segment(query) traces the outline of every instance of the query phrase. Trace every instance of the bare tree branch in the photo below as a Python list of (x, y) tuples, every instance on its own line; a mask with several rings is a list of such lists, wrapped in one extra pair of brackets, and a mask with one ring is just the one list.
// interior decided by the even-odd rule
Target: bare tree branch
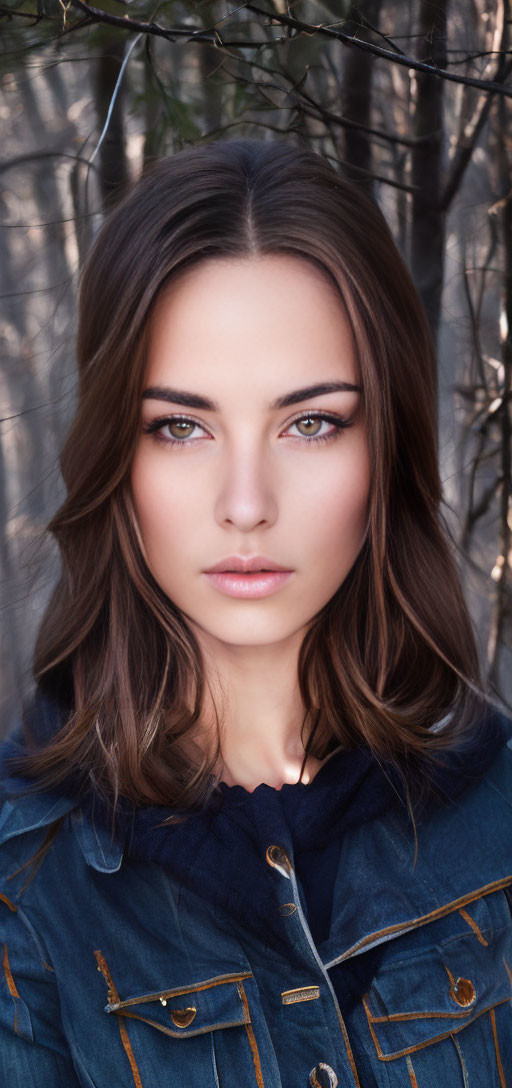
[[(446, 181), (441, 196), (441, 208), (446, 211), (459, 188), (466, 169), (471, 159), (479, 136), (488, 118), (489, 113), (494, 97), (490, 95), (482, 95), (477, 104), (471, 123), (465, 125), (457, 146), (457, 150), (452, 162), (449, 176)], [(500, 0), (498, 11), (499, 15), (497, 31), (500, 38), (500, 49), (496, 51), (499, 58), (496, 69), (494, 82), (504, 83), (512, 70), (512, 60), (505, 60), (507, 53), (507, 27), (504, 0)]]
[[(489, 90), (507, 97), (512, 97), (512, 88), (492, 81), (482, 80), (473, 77), (457, 75), (437, 66), (428, 64), (395, 50), (390, 50), (357, 38), (326, 26), (310, 24), (286, 15), (268, 12), (252, 3), (247, 3), (247, 10), (270, 18), (272, 24), (278, 23), (292, 27), (309, 35), (320, 34), (342, 41), (346, 44), (374, 54), (397, 64), (454, 82)], [(83, 0), (72, 0), (81, 4)]]

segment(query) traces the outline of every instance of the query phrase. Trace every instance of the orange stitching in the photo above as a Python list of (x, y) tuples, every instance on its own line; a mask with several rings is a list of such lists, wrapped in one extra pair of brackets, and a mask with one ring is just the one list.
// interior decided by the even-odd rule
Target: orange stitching
[(15, 998), (20, 998), (20, 996), (13, 978), (9, 963), (7, 948), (6, 942), (4, 945), (4, 954), (3, 963), (4, 971), (10, 994)]
[(285, 1005), (320, 998), (320, 991), (318, 985), (310, 985), (283, 991), (281, 995), (283, 1004)]
[(250, 1013), (243, 982), (239, 981), (237, 984), (237, 988), (243, 1003), (245, 1011), (249, 1019), (245, 1026), (247, 1031), (253, 1059), (258, 1088), (264, 1088), (264, 1084), (258, 1048), (256, 1040), (250, 1019)]
[(415, 1012), (404, 1014), (392, 1014), (385, 1016), (374, 1016), (370, 1014), (373, 1023), (386, 1023), (392, 1021), (400, 1021), (426, 1019), (451, 1018), (449, 1019), (463, 1018), (467, 1015), (467, 1011), (457, 1012), (438, 1012), (434, 1011), (425, 1013)]
[(122, 1042), (129, 1060), (134, 1081), (136, 1088), (143, 1088), (142, 1083), (129, 1038), (126, 1026), (123, 1018), (119, 1015), (119, 1025)]
[[(114, 1012), (114, 1015), (118, 1017), (131, 1018), (139, 1020), (149, 1024), (159, 1031), (175, 1038), (182, 1037), (187, 1037), (187, 1033), (185, 1030), (173, 1030), (161, 1024), (157, 1021), (141, 1014), (128, 1011), (123, 1011), (122, 1013)], [(231, 1022), (223, 1022), (219, 1024), (208, 1025), (203, 1028), (197, 1029), (188, 1034), (197, 1035), (212, 1031), (220, 1027), (224, 1028), (238, 1026), (247, 1021), (236, 1020)]]
[(488, 942), (483, 936), (477, 924), (471, 917), (468, 912), (461, 908), (459, 912), (468, 924), (472, 928), (481, 944), (487, 947)]
[(338, 1009), (338, 1014), (349, 1061), (356, 1085), (356, 1088), (361, 1088), (357, 1070), (354, 1059), (345, 1023)]
[[(467, 1011), (457, 1012), (442, 1012), (438, 1011), (422, 1013), (418, 1012), (389, 1014), (380, 1016), (374, 1016), (368, 1008), (368, 1016), (372, 1023), (386, 1023), (392, 1021), (402, 1021), (406, 1020), (450, 1018), (450, 1019), (463, 1018), (468, 1015)], [(454, 980), (448, 968), (444, 965), (449, 975), (452, 985)], [(363, 1000), (369, 996), (369, 991), (364, 995)]]
[(509, 977), (509, 979), (511, 983), (511, 988), (512, 986), (512, 972), (507, 962), (503, 956), (503, 961)]
[(215, 986), (223, 984), (228, 981), (235, 981), (253, 977), (252, 972), (246, 972), (239, 974), (231, 974), (218, 977), (200, 984), (192, 984), (183, 988), (162, 991), (151, 994), (115, 1002), (116, 1007), (112, 1010), (117, 1012), (118, 1008), (123, 1009), (131, 1005), (137, 1005), (146, 1002), (151, 1002), (158, 998), (165, 998), (174, 997), (211, 988)]
[[(20, 999), (20, 996), (13, 978), (9, 962), (6, 942), (4, 945), (4, 953), (3, 962), (4, 972), (9, 990), (12, 997), (16, 999)], [(14, 1011), (14, 1030), (17, 1034), (17, 1007), (15, 1002)]]
[(363, 1004), (366, 1012), (368, 1023), (374, 1044), (379, 1058), (383, 1058), (382, 1052), (372, 1024), (372, 1018), (366, 1000), (366, 994), (362, 998)]
[(109, 1003), (111, 1000), (116, 1001), (118, 997), (117, 991), (114, 985), (110, 971), (104, 958), (100, 950), (95, 950), (94, 954), (98, 965), (98, 970), (101, 970), (107, 983), (108, 991), (108, 995)]
[(4, 893), (0, 893), (0, 900), (8, 906), (11, 911), (16, 912), (18, 908)]
[[(366, 1012), (368, 1024), (375, 1046), (379, 1059), (385, 1061), (389, 1061), (416, 1051), (448, 1037), (452, 1032), (448, 1031), (436, 1036), (430, 1038), (422, 1043), (405, 1048), (401, 1051), (392, 1053), (391, 1055), (384, 1055), (381, 1048), (372, 1025), (372, 1019), (376, 1022), (378, 1018), (373, 1018), (372, 1017), (365, 999), (366, 995), (361, 998)], [(481, 1010), (470, 1020), (465, 1024), (453, 1029), (453, 1034), (463, 1030), (472, 1023), (480, 1016), (491, 1009), (511, 1000), (507, 997), (502, 1001), (498, 1002), (493, 1006), (489, 1006)], [(390, 1019), (390, 1017), (379, 1019)]]
[[(136, 1088), (143, 1088), (142, 1083), (131, 1045), (127, 1030), (122, 1014), (118, 1014), (118, 1021), (122, 1042), (129, 1061), (134, 1081)], [(107, 983), (109, 1001), (114, 1000), (119, 1000), (108, 966), (100, 950), (95, 950), (94, 954), (98, 964), (98, 970), (101, 970)]]
[(507, 1088), (500, 1054), (498, 1042), (494, 1008), (490, 1009), (490, 1016), (492, 1025), (496, 1058), (497, 1065), (500, 1081), (501, 1088)]
[(410, 1056), (407, 1056), (406, 1062), (410, 1078), (412, 1088), (418, 1088), (418, 1084)]
[[(373, 1023), (386, 1023), (392, 1021), (398, 1021), (426, 1019), (455, 1018), (462, 1018), (467, 1016), (467, 1011), (458, 1012), (452, 1011), (446, 1012), (436, 1011), (423, 1013), (419, 1012), (403, 1013), (391, 1014), (379, 1016), (375, 1016), (368, 1009), (368, 1015)], [(451, 989), (450, 994), (456, 1001), (455, 992), (455, 981), (454, 977), (446, 964), (443, 964), (450, 980)], [(465, 1007), (467, 1010), (473, 1002), (474, 997)], [(469, 980), (458, 979), (459, 982), (463, 981), (468, 982)], [(369, 996), (369, 990), (364, 996), (365, 998)], [(459, 1000), (458, 1005), (462, 1004)]]
[(416, 928), (455, 910), (462, 906), (494, 891), (512, 884), (512, 874), (495, 882), (482, 887), (469, 895), (453, 901), (427, 914), (406, 922), (398, 923), (368, 935), (349, 949), (341, 956), (329, 962), (329, 967), (354, 955), (359, 949), (364, 947), (376, 938), (398, 931), (408, 932), (411, 928)]

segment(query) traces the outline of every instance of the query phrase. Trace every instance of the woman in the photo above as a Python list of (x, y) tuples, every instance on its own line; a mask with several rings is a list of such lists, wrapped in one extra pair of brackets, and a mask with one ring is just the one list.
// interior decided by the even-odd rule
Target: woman
[(17, 733), (4, 743), (0, 845), (0, 913), (4, 976), (0, 1004), (0, 1069), (8, 1086), (251, 1088), (512, 1086), (512, 727), (483, 690), (471, 625), (440, 507), (441, 489), (437, 459), (434, 352), (421, 304), (380, 210), (319, 156), (283, 142), (234, 140), (186, 149), (154, 168), (110, 215), (95, 241), (80, 286), (78, 405), (60, 461), (68, 496), (50, 523), (62, 555), (62, 574), (40, 627), (35, 652), (36, 695)]

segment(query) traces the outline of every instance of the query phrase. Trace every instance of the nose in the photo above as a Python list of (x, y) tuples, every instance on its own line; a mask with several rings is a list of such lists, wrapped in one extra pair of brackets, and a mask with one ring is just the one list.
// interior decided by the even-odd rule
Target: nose
[(273, 525), (278, 515), (278, 500), (279, 480), (273, 467), (260, 449), (239, 449), (229, 455), (229, 464), (219, 471), (218, 487), (215, 502), (215, 516), (219, 524), (228, 523), (234, 525), (243, 532), (247, 532), (261, 524)]

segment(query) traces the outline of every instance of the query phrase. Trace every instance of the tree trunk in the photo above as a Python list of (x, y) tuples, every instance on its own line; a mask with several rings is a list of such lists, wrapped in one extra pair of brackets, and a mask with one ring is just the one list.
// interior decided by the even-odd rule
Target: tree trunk
[[(443, 281), (445, 230), (445, 214), (439, 210), (442, 180), (442, 144), (444, 132), (443, 113), (444, 80), (426, 73), (414, 72), (415, 88), (414, 135), (418, 143), (412, 151), (412, 183), (415, 188), (412, 200), (410, 267), (414, 280), (422, 298), (434, 337), (437, 342)], [(434, 6), (430, 0), (421, 0), (419, 8), (418, 42), (417, 59), (442, 68), (446, 68), (446, 47), (448, 0), (438, 0)]]
[[(372, 86), (375, 58), (369, 53), (364, 52), (356, 47), (347, 46), (345, 50), (342, 89), (342, 113), (345, 118), (367, 127), (372, 124)], [(344, 157), (347, 163), (359, 167), (351, 172), (349, 164), (344, 168), (345, 176), (373, 195), (374, 183), (371, 173), (373, 166), (371, 138), (364, 130), (349, 127), (344, 129)], [(357, 31), (357, 37), (363, 40), (375, 40), (375, 36), (368, 30), (360, 26), (356, 11), (358, 5), (353, 5), (344, 30), (348, 33)], [(365, 5), (364, 15), (373, 26), (378, 26), (382, 0), (370, 0)]]

